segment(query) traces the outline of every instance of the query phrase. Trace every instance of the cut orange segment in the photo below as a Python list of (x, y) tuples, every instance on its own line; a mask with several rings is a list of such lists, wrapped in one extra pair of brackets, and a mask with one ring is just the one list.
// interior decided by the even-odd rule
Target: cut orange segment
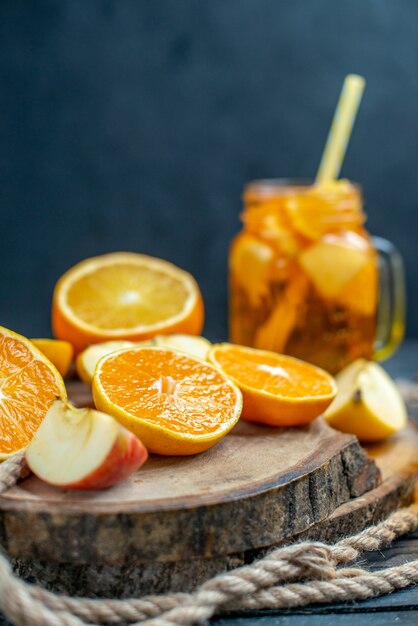
[(0, 327), (0, 459), (4, 459), (16, 452), (25, 448), (30, 442), (51, 405), (57, 397), (66, 399), (67, 395), (64, 383), (60, 374), (54, 366), (30, 340), (5, 328)]
[(203, 303), (199, 287), (192, 276), (174, 265), (163, 260), (139, 254), (118, 252), (88, 259), (74, 266), (61, 277), (54, 290), (52, 313), (53, 330), (56, 337), (71, 342), (77, 354), (90, 344), (113, 340), (125, 339), (135, 341), (145, 340), (157, 334), (177, 333), (200, 334), (203, 326)]
[(242, 406), (242, 396), (235, 384), (224, 374), (212, 365), (194, 357), (170, 349), (155, 347), (136, 347), (123, 349), (102, 358), (96, 368), (93, 381), (93, 398), (97, 408), (111, 415), (141, 440), (149, 451), (165, 455), (189, 455), (201, 452), (212, 446), (229, 432), (239, 419)]
[(332, 376), (320, 368), (295, 358), (277, 354), (273, 352), (225, 343), (214, 345), (209, 353), (209, 360), (216, 365), (238, 385), (243, 395), (243, 403), (242, 418), (254, 422), (259, 422), (274, 426), (293, 426), (306, 424), (321, 414), (328, 406), (336, 395), (336, 385)]
[(53, 363), (61, 375), (65, 377), (69, 371), (72, 361), (74, 351), (71, 342), (44, 338), (40, 339), (31, 339), (32, 343)]

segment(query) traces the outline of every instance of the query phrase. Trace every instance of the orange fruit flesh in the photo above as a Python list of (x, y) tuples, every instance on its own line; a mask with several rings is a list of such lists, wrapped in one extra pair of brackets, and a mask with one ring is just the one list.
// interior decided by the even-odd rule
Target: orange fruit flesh
[(110, 413), (141, 439), (150, 451), (162, 454), (192, 454), (208, 448), (229, 431), (239, 418), (241, 406), (241, 394), (229, 379), (210, 364), (193, 357), (169, 349), (154, 347), (142, 347), (122, 350), (104, 357), (97, 366), (93, 382), (93, 396), (97, 407)]
[(62, 380), (55, 368), (34, 348), (30, 349), (30, 342), (20, 336), (0, 328), (0, 458), (24, 448), (28, 445), (53, 401), (58, 397), (66, 397), (65, 388)]
[(347, 180), (342, 179), (326, 183), (314, 185), (301, 189), (295, 188), (294, 193), (282, 199), (285, 210), (294, 229), (302, 235), (314, 241), (331, 230), (337, 231), (351, 222), (357, 223), (361, 209), (361, 202), (356, 188)]
[(239, 387), (243, 393), (243, 407), (242, 418), (277, 426), (300, 425), (307, 423), (322, 413), (336, 395), (336, 386), (332, 377), (325, 371), (301, 360), (267, 351), (228, 344), (221, 344), (213, 347), (209, 354), (209, 359), (223, 370)]
[(329, 377), (318, 375), (309, 364), (290, 358), (265, 351), (253, 352), (245, 350), (230, 350), (223, 352), (216, 352), (216, 360), (224, 370), (233, 373), (234, 378), (261, 391), (290, 398), (300, 399), (306, 396), (329, 394), (332, 390), (329, 381)]
[(148, 325), (158, 323), (181, 313), (184, 303), (188, 296), (188, 292), (182, 282), (153, 268), (142, 267), (126, 263), (122, 263), (103, 267), (78, 279), (69, 289), (67, 297), (69, 306), (83, 322), (90, 324), (100, 329), (107, 329), (112, 330), (120, 328), (130, 329), (140, 325)]
[(159, 334), (177, 333), (200, 334), (203, 326), (204, 314), (203, 300), (197, 284), (191, 275), (167, 261), (135, 253), (112, 253), (83, 261), (70, 269), (60, 278), (55, 287), (52, 310), (52, 324), (55, 337), (72, 342), (76, 355), (91, 344), (114, 340), (123, 340), (141, 341)]
[(186, 432), (190, 434), (201, 434), (214, 432), (218, 427), (223, 415), (234, 409), (235, 399), (232, 394), (225, 395), (225, 381), (222, 375), (200, 362), (180, 357), (173, 352), (165, 351), (167, 355), (162, 362), (159, 350), (141, 350), (139, 351), (127, 351), (114, 359), (110, 359), (103, 365), (100, 375), (101, 384), (106, 388), (109, 399), (134, 416), (177, 432)]

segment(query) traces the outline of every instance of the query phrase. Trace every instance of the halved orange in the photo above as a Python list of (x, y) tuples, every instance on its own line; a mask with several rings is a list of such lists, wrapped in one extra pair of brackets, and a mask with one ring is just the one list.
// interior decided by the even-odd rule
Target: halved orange
[(103, 357), (96, 367), (93, 380), (93, 396), (96, 407), (117, 419), (120, 423), (139, 437), (149, 451), (165, 455), (190, 455), (206, 450), (227, 434), (239, 419), (242, 406), (242, 396), (235, 384), (224, 374), (212, 365), (202, 360), (170, 349), (157, 347), (135, 347), (123, 349)]
[(58, 370), (60, 374), (64, 377), (68, 374), (72, 361), (74, 351), (71, 343), (65, 341), (46, 338), (42, 338), (40, 339), (31, 339), (32, 343), (53, 363)]
[(28, 445), (51, 405), (57, 397), (65, 399), (67, 395), (64, 383), (60, 374), (53, 365), (30, 340), (5, 328), (0, 327), (0, 460), (4, 459), (16, 452), (23, 449)]
[(198, 285), (192, 276), (169, 262), (142, 254), (117, 252), (85, 260), (68, 270), (57, 282), (54, 292), (52, 311), (53, 330), (56, 337), (71, 342), (77, 354), (92, 343), (125, 339), (135, 341), (145, 340), (157, 334), (177, 333), (200, 334), (203, 326), (203, 302)]
[(243, 395), (243, 403), (242, 418), (249, 421), (262, 423), (274, 426), (292, 426), (306, 424), (321, 414), (336, 396), (336, 385), (332, 376), (320, 368), (295, 358), (268, 351), (225, 343), (214, 345), (209, 353), (209, 360), (216, 365), (238, 385)]

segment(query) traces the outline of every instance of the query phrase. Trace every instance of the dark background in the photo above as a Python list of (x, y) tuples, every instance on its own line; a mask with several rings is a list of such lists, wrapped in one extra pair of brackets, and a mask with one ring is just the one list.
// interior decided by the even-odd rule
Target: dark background
[(226, 338), (226, 264), (228, 243), (239, 227), (240, 195), (245, 181), (261, 177), (314, 177), (343, 78), (349, 71), (364, 74), (368, 83), (342, 174), (363, 184), (370, 232), (388, 237), (401, 249), (407, 265), (409, 296), (408, 334), (418, 336), (416, 247), (417, 183), (418, 5), (416, 0), (159, 0), (8, 0), (0, 0), (0, 189), (1, 231), (0, 262), (0, 323), (32, 337), (49, 334), (49, 309), (53, 285), (63, 271), (84, 257), (115, 250), (132, 250), (163, 257), (193, 272), (202, 287), (207, 309), (206, 334), (213, 339)]

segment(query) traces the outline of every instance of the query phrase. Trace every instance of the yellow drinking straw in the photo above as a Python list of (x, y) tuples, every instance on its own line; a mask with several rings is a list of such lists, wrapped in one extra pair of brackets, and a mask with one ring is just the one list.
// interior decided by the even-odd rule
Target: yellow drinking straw
[(358, 75), (351, 74), (346, 77), (341, 92), (320, 164), (316, 179), (316, 183), (322, 183), (336, 179), (339, 175), (344, 157), (365, 85), (365, 79)]

